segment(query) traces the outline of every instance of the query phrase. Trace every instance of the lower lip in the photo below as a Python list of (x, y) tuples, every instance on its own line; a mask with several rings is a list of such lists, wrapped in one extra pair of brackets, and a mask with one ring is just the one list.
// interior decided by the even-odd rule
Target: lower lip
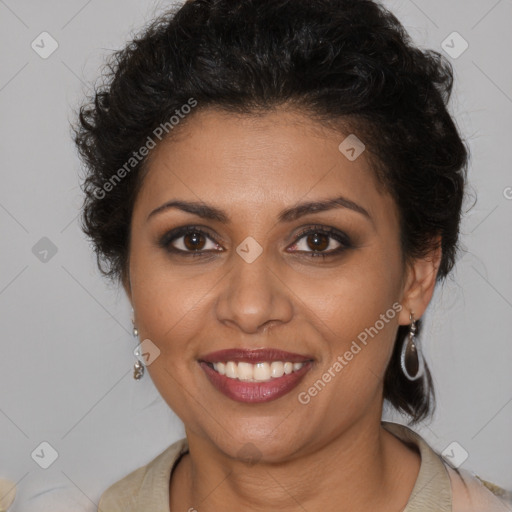
[(231, 399), (239, 402), (250, 403), (255, 403), (268, 402), (281, 397), (288, 393), (297, 386), (312, 365), (309, 361), (304, 363), (303, 367), (298, 370), (278, 378), (273, 378), (269, 381), (259, 382), (249, 382), (227, 377), (218, 373), (205, 362), (200, 362), (200, 365), (208, 378), (215, 388)]

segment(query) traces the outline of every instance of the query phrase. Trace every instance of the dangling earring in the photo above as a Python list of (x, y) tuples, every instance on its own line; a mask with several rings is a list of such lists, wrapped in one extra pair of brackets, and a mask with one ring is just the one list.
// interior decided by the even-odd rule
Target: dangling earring
[(144, 366), (140, 361), (136, 361), (134, 364), (133, 373), (133, 377), (135, 380), (139, 380), (143, 377), (144, 373)]
[(407, 379), (411, 381), (414, 381), (422, 377), (424, 373), (424, 362), (421, 353), (415, 343), (415, 336), (417, 328), (413, 313), (411, 311), (410, 316), (411, 323), (408, 336), (404, 341), (402, 348), (400, 361), (402, 370)]
[[(133, 377), (135, 380), (139, 380), (143, 377), (145, 369), (144, 365), (138, 360), (134, 363), (133, 372)], [(133, 333), (134, 337), (138, 337), (138, 330), (135, 325), (134, 322), (134, 311), (132, 307), (132, 315)]]

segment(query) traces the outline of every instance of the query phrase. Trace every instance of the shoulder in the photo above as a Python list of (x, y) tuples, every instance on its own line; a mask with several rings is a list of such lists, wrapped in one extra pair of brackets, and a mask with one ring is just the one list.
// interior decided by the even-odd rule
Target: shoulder
[(504, 490), (495, 485), (485, 481), (466, 470), (453, 468), (446, 459), (439, 454), (417, 433), (404, 425), (388, 422), (382, 422), (384, 427), (403, 441), (415, 445), (419, 450), (421, 457), (421, 466), (417, 481), (412, 493), (410, 501), (404, 512), (418, 512), (431, 509), (435, 503), (436, 511), (465, 512), (512, 512), (512, 493)]
[(477, 476), (464, 469), (455, 469), (446, 463), (446, 466), (450, 479), (452, 490), (453, 512), (468, 512), (472, 511), (493, 512), (512, 512), (512, 494), (497, 486), (481, 479)]
[(98, 512), (127, 512), (143, 510), (149, 506), (153, 512), (157, 512), (168, 510), (168, 495), (170, 474), (175, 463), (181, 454), (188, 450), (188, 444), (186, 438), (177, 441), (171, 445), (147, 464), (133, 471), (107, 488), (101, 496), (98, 506)]

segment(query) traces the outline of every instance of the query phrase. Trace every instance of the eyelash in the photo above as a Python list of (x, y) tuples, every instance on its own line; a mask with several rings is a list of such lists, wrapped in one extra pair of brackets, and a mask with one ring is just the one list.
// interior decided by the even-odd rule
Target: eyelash
[[(292, 245), (296, 244), (303, 238), (311, 234), (322, 234), (337, 241), (341, 246), (328, 252), (302, 251), (302, 254), (309, 254), (310, 257), (322, 257), (323, 260), (328, 257), (335, 256), (352, 247), (349, 237), (345, 234), (333, 228), (316, 225), (306, 228), (296, 235)], [(163, 235), (158, 242), (158, 245), (169, 252), (187, 257), (205, 257), (210, 251), (203, 252), (199, 251), (186, 251), (172, 247), (171, 243), (180, 238), (188, 234), (193, 233), (200, 234), (210, 239), (217, 244), (214, 236), (202, 228), (197, 226), (185, 226), (171, 231)]]

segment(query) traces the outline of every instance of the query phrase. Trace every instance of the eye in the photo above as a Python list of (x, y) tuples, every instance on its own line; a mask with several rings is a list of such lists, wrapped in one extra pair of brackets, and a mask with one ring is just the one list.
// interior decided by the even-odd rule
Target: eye
[[(334, 256), (352, 247), (349, 237), (344, 233), (333, 228), (321, 226), (311, 226), (296, 235), (294, 244), (286, 250), (290, 252), (306, 253), (311, 257), (321, 256), (325, 258), (329, 256)], [(172, 253), (184, 256), (208, 256), (208, 253), (219, 252), (223, 250), (212, 235), (205, 229), (195, 226), (184, 226), (173, 230), (165, 234), (158, 242), (159, 246)]]
[(201, 228), (194, 226), (185, 226), (171, 231), (165, 234), (158, 242), (161, 247), (172, 253), (180, 253), (184, 255), (198, 256), (202, 255), (206, 252), (218, 251), (222, 249), (209, 233)]
[(309, 253), (311, 257), (322, 256), (323, 258), (336, 255), (340, 253), (348, 248), (352, 247), (349, 237), (342, 232), (335, 229), (321, 226), (312, 226), (302, 231), (296, 236), (295, 241), (291, 249), (301, 252)]

